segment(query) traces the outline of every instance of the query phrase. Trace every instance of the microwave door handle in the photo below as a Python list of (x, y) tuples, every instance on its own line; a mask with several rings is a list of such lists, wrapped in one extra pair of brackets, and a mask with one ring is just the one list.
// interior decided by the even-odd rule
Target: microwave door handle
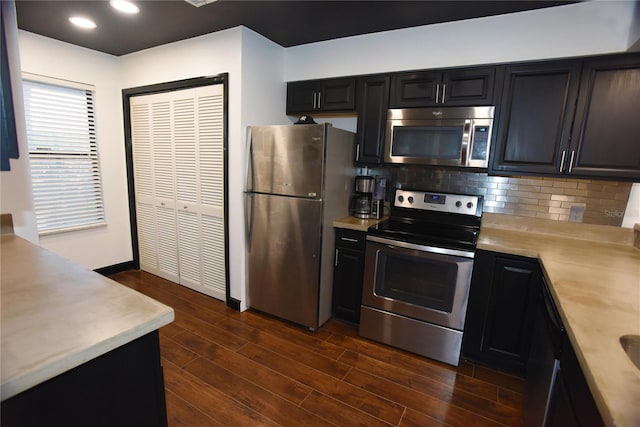
[(469, 166), (469, 155), (467, 154), (471, 152), (471, 144), (472, 134), (471, 130), (472, 126), (472, 120), (465, 120), (463, 131), (463, 137), (461, 151), (461, 163), (465, 166)]

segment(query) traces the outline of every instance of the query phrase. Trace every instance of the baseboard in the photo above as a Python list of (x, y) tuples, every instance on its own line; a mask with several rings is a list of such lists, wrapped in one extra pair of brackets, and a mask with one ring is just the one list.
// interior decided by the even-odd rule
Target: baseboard
[(226, 302), (226, 304), (228, 307), (233, 309), (237, 311), (240, 311), (240, 303), (242, 303), (238, 300), (233, 298), (228, 298)]
[(117, 264), (100, 268), (94, 270), (95, 272), (105, 276), (117, 273), (134, 269), (138, 269), (134, 261), (128, 261), (121, 263)]

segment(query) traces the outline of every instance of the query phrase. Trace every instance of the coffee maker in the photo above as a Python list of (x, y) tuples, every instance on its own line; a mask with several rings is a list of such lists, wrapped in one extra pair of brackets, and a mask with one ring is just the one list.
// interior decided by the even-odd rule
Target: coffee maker
[(360, 175), (355, 177), (355, 191), (351, 201), (351, 213), (355, 218), (366, 219), (372, 218), (372, 200), (375, 187), (375, 180), (374, 176)]

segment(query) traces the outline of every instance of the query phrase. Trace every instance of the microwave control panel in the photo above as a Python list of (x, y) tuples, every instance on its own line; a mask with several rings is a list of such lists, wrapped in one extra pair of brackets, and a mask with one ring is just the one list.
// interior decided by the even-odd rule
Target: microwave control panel
[(475, 125), (473, 132), (473, 142), (471, 156), (470, 155), (471, 160), (484, 160), (488, 158), (489, 138), (491, 134), (491, 126), (481, 125), (482, 126)]

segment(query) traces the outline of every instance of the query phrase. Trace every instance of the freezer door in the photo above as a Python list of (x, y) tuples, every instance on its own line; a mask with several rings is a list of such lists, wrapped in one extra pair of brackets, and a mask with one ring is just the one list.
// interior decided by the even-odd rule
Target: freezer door
[(322, 202), (318, 200), (249, 193), (246, 196), (248, 282), (249, 306), (256, 309), (313, 329), (317, 328), (318, 316), (319, 274), (321, 242), (321, 216)]
[(261, 126), (249, 128), (247, 191), (271, 194), (287, 195), (299, 197), (322, 198), (324, 158), (324, 146), (325, 124), (312, 125)]

